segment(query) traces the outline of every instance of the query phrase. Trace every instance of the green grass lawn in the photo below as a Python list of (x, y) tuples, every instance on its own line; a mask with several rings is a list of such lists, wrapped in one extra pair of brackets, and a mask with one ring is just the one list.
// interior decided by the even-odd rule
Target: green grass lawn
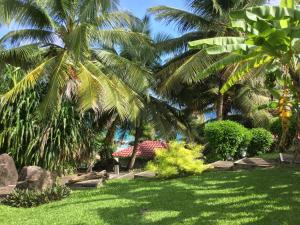
[(231, 172), (207, 172), (200, 176), (163, 181), (149, 181), (145, 180), (125, 181), (111, 181), (103, 188), (97, 190), (73, 192), (70, 198), (31, 209), (18, 209), (0, 205), (0, 225), (86, 225), (94, 224), (101, 225), (113, 225), (168, 224), (223, 225), (248, 224), (281, 225), (286, 224), (295, 225), (300, 224), (300, 169), (277, 168), (277, 169), (258, 170)]

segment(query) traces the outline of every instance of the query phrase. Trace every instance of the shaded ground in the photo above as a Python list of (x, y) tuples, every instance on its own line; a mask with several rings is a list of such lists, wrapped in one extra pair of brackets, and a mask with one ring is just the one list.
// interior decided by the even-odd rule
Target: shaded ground
[(223, 172), (209, 172), (197, 177), (189, 177), (165, 181), (149, 180), (121, 180), (111, 181), (103, 188), (96, 190), (74, 192), (71, 197), (62, 201), (30, 209), (17, 209), (4, 206), (0, 206), (0, 225), (46, 225), (50, 224), (63, 225), (88, 225), (93, 224), (102, 225), (111, 225), (168, 224), (221, 225), (234, 225), (238, 224), (249, 225), (269, 224), (276, 225), (293, 225), (300, 224), (300, 170), (296, 168), (276, 168), (245, 171)]

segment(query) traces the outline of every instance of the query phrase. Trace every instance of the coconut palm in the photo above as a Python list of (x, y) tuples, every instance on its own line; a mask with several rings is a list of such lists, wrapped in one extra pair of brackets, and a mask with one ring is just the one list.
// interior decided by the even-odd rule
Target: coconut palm
[[(234, 10), (244, 8), (255, 5), (261, 4), (266, 1), (258, 0), (247, 0), (239, 1), (229, 0), (231, 1), (223, 0), (214, 1), (210, 0), (195, 0), (191, 1), (188, 1), (188, 11), (165, 6), (159, 6), (149, 9), (150, 13), (154, 14), (157, 20), (162, 21), (168, 24), (173, 23), (179, 31), (185, 33), (178, 38), (168, 39), (159, 43), (160, 48), (164, 49), (166, 53), (175, 52), (175, 57), (165, 64), (162, 69), (158, 72), (157, 76), (162, 80), (161, 88), (160, 89), (161, 93), (175, 96), (178, 95), (178, 90), (181, 90), (187, 84), (193, 83), (196, 74), (204, 68), (214, 62), (218, 58), (215, 56), (208, 55), (198, 50), (187, 50), (187, 42), (203, 38), (219, 36), (231, 34), (235, 32), (229, 27), (229, 13)], [(209, 104), (214, 104), (218, 120), (223, 118), (223, 112), (224, 96), (219, 93), (218, 91), (224, 82), (225, 77), (217, 75), (218, 79), (215, 85), (214, 91), (217, 90), (218, 98)], [(205, 89), (196, 89), (195, 92), (207, 91)]]
[[(136, 116), (125, 121), (120, 119), (116, 112), (111, 114), (111, 121), (104, 143), (105, 141), (106, 146), (110, 146), (112, 141), (113, 135), (118, 125), (122, 127), (126, 130), (133, 130), (135, 138), (133, 152), (131, 159), (128, 165), (128, 169), (132, 168), (135, 162), (137, 148), (140, 140), (145, 130), (145, 126), (149, 124), (156, 128), (157, 134), (166, 137), (175, 132), (175, 127), (187, 128), (180, 114), (180, 110), (173, 107), (166, 101), (158, 98), (158, 95), (154, 93), (154, 88), (156, 84), (156, 81), (153, 77), (153, 72), (158, 66), (160, 62), (159, 49), (147, 46), (142, 43), (135, 43), (133, 44), (127, 44), (119, 47), (118, 50), (112, 49), (107, 50), (102, 48), (94, 49), (95, 58), (115, 73), (123, 77), (123, 81), (128, 86), (136, 93), (138, 98), (142, 103), (144, 107), (135, 109)], [(137, 23), (133, 24), (129, 27), (131, 31), (141, 33), (150, 38), (152, 34), (150, 28), (149, 17), (145, 16), (142, 20)], [(133, 80), (129, 70), (125, 67), (129, 65), (134, 65), (136, 68), (138, 77)], [(105, 155), (109, 155), (108, 153), (110, 149), (108, 148)], [(121, 61), (125, 62), (122, 64), (118, 63)]]
[[(143, 35), (125, 29), (137, 20), (127, 12), (117, 11), (118, 0), (97, 0), (93, 1), (85, 0), (47, 0), (43, 1), (33, 0), (1, 0), (0, 5), (6, 15), (22, 27), (22, 29), (10, 32), (2, 37), (1, 43), (9, 43), (12, 47), (17, 46), (22, 49), (34, 47), (39, 47), (42, 56), (41, 63), (32, 68), (18, 84), (3, 96), (4, 101), (12, 100), (27, 89), (33, 87), (41, 82), (47, 84), (47, 91), (40, 106), (40, 113), (44, 117), (58, 108), (64, 95), (70, 93), (78, 99), (80, 111), (91, 109), (100, 112), (116, 109), (122, 118), (134, 115), (133, 111), (137, 108), (142, 107), (142, 103), (135, 97), (136, 93), (125, 84), (120, 76), (99, 61), (95, 60), (93, 49), (101, 47), (112, 48), (121, 44), (125, 46), (134, 43), (140, 43), (149, 44), (149, 40)], [(128, 79), (134, 80), (141, 71), (132, 64), (124, 65), (124, 61), (120, 60), (116, 62), (130, 71)], [(104, 55), (109, 58), (109, 54)]]

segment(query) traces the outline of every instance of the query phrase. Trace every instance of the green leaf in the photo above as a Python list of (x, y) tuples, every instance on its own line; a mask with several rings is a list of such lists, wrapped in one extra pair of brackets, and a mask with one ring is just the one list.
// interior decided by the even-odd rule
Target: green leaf
[(228, 66), (239, 62), (243, 60), (247, 59), (247, 57), (252, 57), (250, 56), (233, 53), (226, 56), (214, 63), (209, 66), (204, 70), (202, 72), (198, 73), (195, 79), (199, 81), (202, 80), (208, 76), (215, 73), (219, 72)]
[(256, 22), (260, 20), (264, 20), (269, 21), (272, 19), (279, 20), (284, 20), (288, 18), (292, 19), (293, 20), (299, 20), (300, 18), (300, 11), (296, 9), (291, 8), (287, 8), (276, 6), (262, 6), (258, 7), (253, 7), (242, 10), (231, 12), (230, 16), (232, 20), (239, 20), (243, 19), (250, 23)]
[(282, 7), (293, 8), (294, 10), (295, 6), (295, 1), (293, 0), (281, 0), (280, 3), (281, 8)]
[(206, 48), (205, 50), (207, 53), (208, 54), (212, 55), (226, 53), (230, 53), (239, 50), (247, 51), (251, 48), (255, 46), (254, 45), (242, 44), (228, 44), (230, 45), (219, 46), (215, 46)]
[(232, 74), (223, 86), (220, 91), (223, 94), (238, 81), (244, 76), (246, 75), (253, 69), (261, 67), (266, 64), (272, 61), (273, 59), (272, 57), (266, 56), (263, 57), (263, 56), (258, 55), (258, 56), (251, 58), (244, 62), (242, 62), (242, 64), (240, 68), (233, 74)]
[(245, 38), (241, 37), (215, 37), (217, 38), (213, 38), (203, 39), (195, 41), (189, 42), (189, 48), (192, 49), (196, 49), (203, 48), (203, 45), (213, 45), (222, 46), (232, 44), (243, 44), (245, 40)]
[(79, 107), (81, 111), (85, 111), (92, 108), (95, 111), (99, 111), (101, 110), (100, 103), (100, 96), (103, 95), (103, 89), (102, 85), (96, 76), (89, 71), (83, 64), (80, 64), (80, 67), (79, 71), (78, 76), (80, 80), (80, 84), (79, 86), (78, 93), (80, 101), (79, 102)]
[(20, 94), (27, 89), (28, 89), (35, 86), (40, 78), (44, 75), (44, 71), (46, 67), (55, 57), (48, 60), (41, 64), (31, 71), (19, 82), (18, 82), (16, 86), (15, 86), (9, 91), (2, 96), (2, 100), (7, 101), (13, 100)]

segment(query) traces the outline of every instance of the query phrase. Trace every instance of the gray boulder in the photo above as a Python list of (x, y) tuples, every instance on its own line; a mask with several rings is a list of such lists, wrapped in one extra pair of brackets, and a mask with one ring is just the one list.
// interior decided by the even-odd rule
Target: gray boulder
[(0, 155), (0, 187), (13, 186), (17, 184), (18, 179), (18, 175), (16, 167), (13, 159), (7, 154), (4, 154)]
[(45, 170), (40, 167), (36, 166), (25, 166), (27, 167), (23, 167), (19, 175), (19, 181), (16, 187), (16, 188), (21, 189), (27, 189), (37, 191), (43, 191), (47, 189), (52, 187), (55, 183), (56, 179), (55, 175), (49, 171)]

